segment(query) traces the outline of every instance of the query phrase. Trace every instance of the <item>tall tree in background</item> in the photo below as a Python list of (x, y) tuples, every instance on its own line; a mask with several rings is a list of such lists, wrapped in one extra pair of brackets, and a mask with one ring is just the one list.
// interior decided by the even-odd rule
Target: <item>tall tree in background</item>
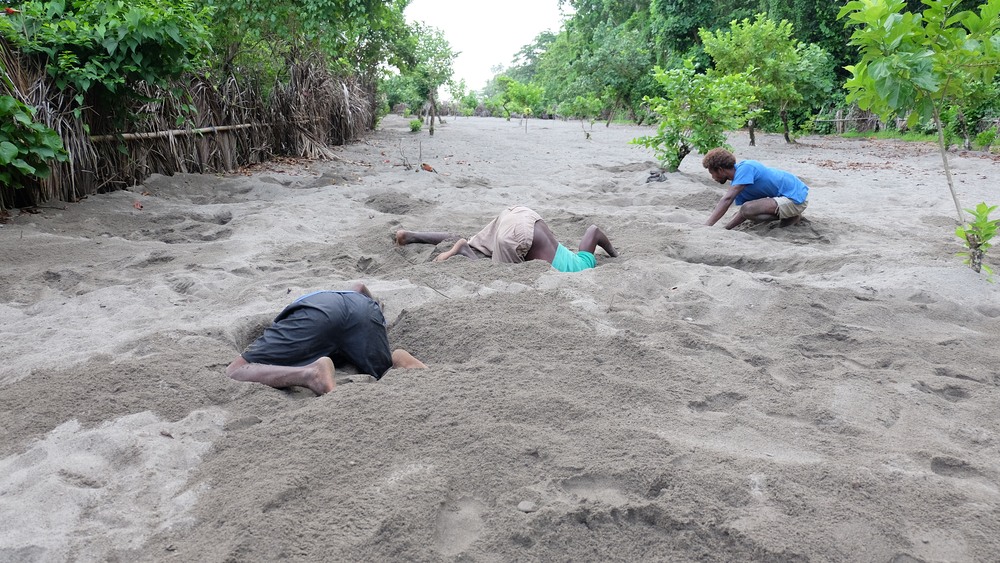
[(418, 91), (425, 99), (429, 107), (429, 134), (433, 136), (434, 132), (434, 119), (437, 114), (437, 94), (438, 88), (448, 83), (454, 73), (453, 67), (455, 59), (459, 53), (453, 52), (441, 29), (418, 23), (413, 26), (414, 35), (417, 39), (415, 54), (415, 63), (404, 72), (413, 76)]
[[(762, 13), (756, 15), (754, 20), (732, 21), (728, 30), (711, 31), (701, 30), (700, 34), (705, 50), (713, 59), (716, 71), (725, 74), (746, 73), (755, 90), (755, 96), (762, 109), (776, 114), (780, 117), (785, 141), (791, 143), (788, 114), (789, 109), (802, 102), (803, 98), (799, 85), (806, 83), (820, 83), (824, 69), (815, 68), (827, 60), (825, 53), (817, 47), (810, 48), (794, 39), (792, 25), (787, 21), (775, 22)], [(750, 145), (755, 145), (754, 124), (752, 120), (749, 124)]]
[(320, 55), (335, 73), (358, 76), (373, 81), (383, 64), (404, 65), (412, 49), (407, 47), (410, 33), (403, 12), (410, 0), (246, 0), (197, 0), (200, 4), (214, 8), (212, 27), (216, 52), (223, 56), (220, 65), (224, 75), (229, 75), (234, 66), (251, 69), (279, 79), (287, 69), (286, 61), (301, 60), (311, 55)]

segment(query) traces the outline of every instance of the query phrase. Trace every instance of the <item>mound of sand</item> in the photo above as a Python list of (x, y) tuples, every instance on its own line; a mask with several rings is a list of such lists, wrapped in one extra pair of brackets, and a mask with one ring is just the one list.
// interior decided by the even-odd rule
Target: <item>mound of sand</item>
[[(798, 173), (812, 188), (805, 221), (786, 230), (760, 225), (733, 231), (701, 226), (722, 193), (693, 155), (661, 182), (645, 182), (657, 166), (650, 151), (627, 143), (648, 128), (588, 126), (589, 140), (577, 122), (454, 119), (433, 136), (409, 133), (406, 119), (387, 116), (379, 131), (327, 162), (274, 163), (246, 175), (153, 177), (142, 186), (18, 216), (0, 229), (0, 561), (488, 560), (987, 561), (1000, 552), (1000, 367), (1000, 299), (996, 286), (960, 263), (955, 213), (935, 146), (808, 136), (793, 146), (766, 135), (752, 148), (741, 133), (730, 138), (737, 155)], [(425, 371), (392, 371), (377, 384), (341, 370), (338, 389), (326, 396), (230, 381), (222, 370), (288, 301), (310, 290), (340, 288), (361, 279), (385, 302), (391, 340), (431, 366)], [(602, 226), (622, 254), (580, 274), (560, 274), (541, 262), (499, 266), (460, 258), (434, 264), (431, 245), (394, 246), (390, 237), (398, 227), (472, 234), (508, 204), (532, 206), (571, 249), (591, 222)], [(959, 196), (966, 207), (999, 201), (990, 181), (999, 172), (996, 160), (971, 153), (951, 153)]]

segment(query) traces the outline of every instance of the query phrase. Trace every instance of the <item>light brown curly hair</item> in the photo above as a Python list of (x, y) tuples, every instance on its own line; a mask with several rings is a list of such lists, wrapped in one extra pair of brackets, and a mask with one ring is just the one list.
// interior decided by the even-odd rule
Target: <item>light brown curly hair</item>
[(703, 167), (711, 171), (723, 169), (734, 169), (736, 162), (735, 156), (730, 152), (723, 148), (719, 147), (710, 150), (704, 157), (702, 163)]

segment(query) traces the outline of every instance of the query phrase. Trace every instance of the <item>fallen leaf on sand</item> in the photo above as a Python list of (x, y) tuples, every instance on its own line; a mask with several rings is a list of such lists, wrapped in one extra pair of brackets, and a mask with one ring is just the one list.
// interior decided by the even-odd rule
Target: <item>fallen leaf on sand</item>
[(431, 165), (424, 163), (422, 165), (421, 163), (421, 168), (426, 171), (431, 172), (437, 173), (437, 172)]
[(133, 207), (138, 210), (142, 210), (143, 209), (143, 205), (137, 200), (133, 202)]

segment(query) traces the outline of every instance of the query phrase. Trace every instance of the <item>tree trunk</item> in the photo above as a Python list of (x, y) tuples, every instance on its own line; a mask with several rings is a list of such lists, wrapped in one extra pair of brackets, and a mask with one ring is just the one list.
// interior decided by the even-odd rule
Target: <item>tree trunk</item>
[(783, 133), (785, 141), (789, 144), (793, 143), (792, 139), (790, 138), (790, 134), (788, 120), (787, 112), (784, 108), (780, 111), (780, 115), (783, 126)]
[(964, 146), (965, 150), (971, 150), (972, 147), (966, 119), (961, 109), (957, 110), (957, 118), (959, 122), (964, 140)]
[(434, 99), (434, 91), (430, 92), (428, 97), (429, 105), (428, 112), (430, 117), (429, 122), (429, 135), (432, 136), (434, 135), (434, 125), (435, 109), (436, 105)]
[(936, 128), (938, 133), (939, 147), (946, 175), (947, 183), (955, 205), (958, 217), (959, 224), (964, 223), (964, 218), (961, 205), (960, 204), (954, 186), (947, 155), (942, 125), (940, 119), (940, 115), (937, 107), (935, 106), (933, 112), (933, 116)]
[(748, 120), (748, 129), (750, 141), (749, 144), (751, 146), (755, 146), (755, 139), (754, 120), (750, 119), (752, 120)]
[(984, 253), (979, 237), (973, 234), (965, 233), (969, 248), (969, 263), (972, 269), (977, 273), (981, 272)]

